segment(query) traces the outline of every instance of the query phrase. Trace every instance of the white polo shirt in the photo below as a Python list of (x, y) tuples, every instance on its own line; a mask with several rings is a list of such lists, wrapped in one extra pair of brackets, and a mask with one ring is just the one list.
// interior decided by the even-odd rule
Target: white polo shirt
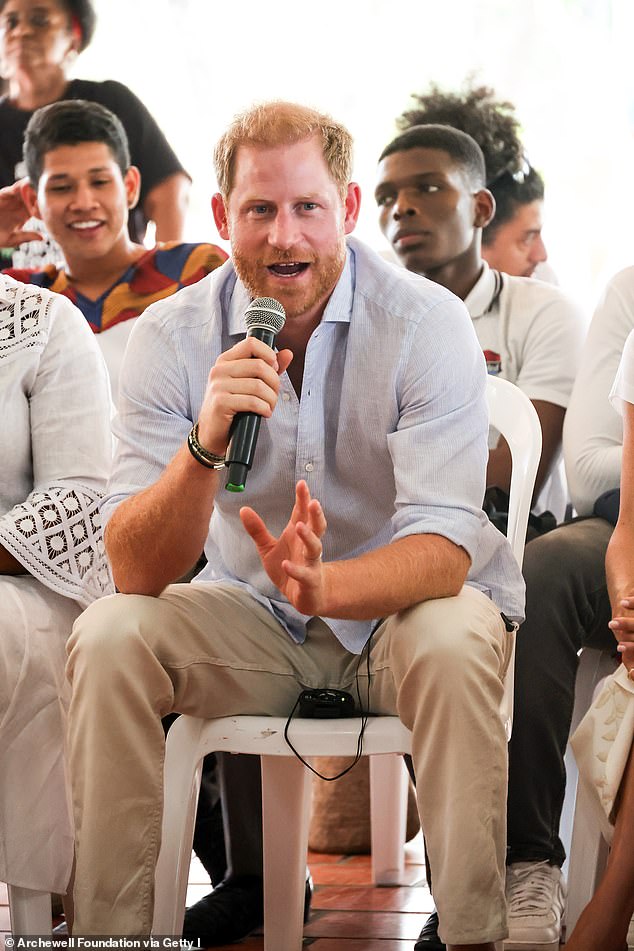
[[(578, 367), (584, 335), (584, 322), (577, 306), (556, 287), (531, 278), (515, 277), (492, 270), (484, 261), (482, 274), (465, 300), (486, 359), (488, 372), (514, 383), (532, 400), (546, 401), (567, 408)], [(558, 522), (563, 519), (568, 495), (564, 476), (560, 450), (534, 507), (534, 512), (552, 511)], [(490, 448), (497, 444), (497, 433), (492, 433)]]
[(590, 325), (564, 427), (564, 457), (572, 501), (579, 515), (591, 515), (595, 501), (604, 492), (617, 488), (620, 483), (623, 437), (623, 418), (615, 412), (608, 399), (628, 336), (634, 328), (634, 267), (630, 266), (616, 274), (608, 283), (598, 303)]

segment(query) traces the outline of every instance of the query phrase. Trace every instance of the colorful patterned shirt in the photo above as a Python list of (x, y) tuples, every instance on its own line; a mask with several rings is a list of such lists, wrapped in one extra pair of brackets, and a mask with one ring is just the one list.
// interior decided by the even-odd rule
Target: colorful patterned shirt
[(132, 264), (120, 278), (96, 300), (86, 297), (69, 283), (65, 270), (49, 264), (42, 270), (9, 268), (4, 272), (20, 282), (37, 285), (66, 296), (81, 310), (93, 331), (98, 334), (120, 323), (139, 316), (150, 304), (169, 296), (185, 286), (195, 283), (219, 266), (227, 259), (226, 253), (217, 246), (205, 243), (191, 244), (168, 242), (156, 246)]

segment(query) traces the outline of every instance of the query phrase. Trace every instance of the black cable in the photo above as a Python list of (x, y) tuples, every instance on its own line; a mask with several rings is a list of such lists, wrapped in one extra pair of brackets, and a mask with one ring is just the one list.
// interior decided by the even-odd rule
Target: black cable
[[(289, 727), (300, 701), (299, 696), (296, 701), (286, 722), (284, 730), (284, 739), (294, 754), (304, 766), (321, 779), (330, 782), (339, 779), (348, 773), (358, 762), (363, 754), (363, 737), (366, 729), (369, 716), (370, 694), (370, 654), (372, 638), (382, 620), (378, 621), (373, 629), (359, 656), (355, 673), (355, 682), (358, 702), (361, 718), (361, 726), (357, 742), (357, 748), (353, 761), (344, 769), (333, 776), (326, 776), (322, 774), (303, 758), (293, 745), (288, 735)], [(359, 671), (363, 658), (364, 651), (366, 654), (367, 676), (367, 702), (365, 711), (361, 697), (359, 678)]]

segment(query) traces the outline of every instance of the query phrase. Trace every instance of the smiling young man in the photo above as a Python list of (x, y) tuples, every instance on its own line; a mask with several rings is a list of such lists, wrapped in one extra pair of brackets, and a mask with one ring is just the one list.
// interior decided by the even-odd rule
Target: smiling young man
[(15, 246), (34, 236), (22, 229), (31, 215), (40, 218), (63, 252), (65, 263), (37, 269), (9, 269), (6, 273), (23, 282), (35, 284), (65, 295), (80, 309), (98, 338), (110, 373), (113, 392), (117, 392), (119, 368), (126, 342), (136, 318), (149, 304), (199, 280), (226, 260), (226, 254), (214, 245), (171, 242), (147, 249), (129, 238), (127, 217), (139, 198), (140, 172), (131, 164), (126, 135), (121, 123), (105, 106), (80, 100), (56, 102), (35, 112), (26, 130), (24, 155), (29, 179), (0, 190), (0, 246)]
[[(405, 268), (441, 283), (463, 299), (470, 313), (489, 371), (516, 384), (529, 396), (536, 408), (542, 429), (543, 447), (536, 485), (536, 512), (549, 509), (561, 520), (566, 500), (565, 484), (558, 471), (564, 416), (574, 382), (583, 335), (579, 316), (573, 306), (558, 289), (538, 281), (496, 272), (481, 258), (481, 233), (494, 213), (494, 200), (484, 185), (484, 163), (481, 151), (471, 136), (447, 126), (425, 125), (410, 128), (387, 146), (380, 158), (376, 191), (380, 226)], [(509, 868), (507, 886), (510, 938), (506, 948), (550, 947), (549, 941), (558, 943), (564, 894), (559, 867), (542, 862), (524, 838), (527, 823), (521, 823), (518, 790), (513, 773), (520, 770), (518, 759), (511, 756), (511, 781), (509, 803)], [(487, 472), (488, 497), (501, 507), (510, 479), (510, 459), (507, 447), (492, 444)], [(513, 743), (524, 743), (522, 705), (531, 708), (531, 691), (521, 659), (527, 633), (520, 632), (516, 679), (523, 687), (516, 694)], [(416, 945), (417, 951), (436, 951), (444, 946), (438, 935), (438, 914), (432, 913)], [(531, 544), (526, 549), (525, 565), (531, 563)]]
[[(444, 125), (422, 125), (410, 128), (387, 145), (380, 157), (375, 195), (378, 206), (380, 228), (406, 269), (444, 285), (465, 302), (486, 358), (488, 372), (517, 384), (531, 399), (540, 418), (543, 446), (534, 499), (536, 513), (551, 511), (559, 522), (564, 517), (567, 495), (560, 469), (562, 429), (565, 411), (574, 381), (583, 336), (581, 319), (575, 307), (557, 288), (494, 270), (484, 261), (481, 252), (481, 233), (495, 213), (495, 201), (484, 185), (485, 171), (481, 150), (471, 136)], [(508, 492), (511, 469), (509, 447), (493, 443), (489, 456), (486, 487)]]
[[(134, 330), (122, 372), (117, 459), (105, 509), (106, 543), (119, 593), (85, 613), (70, 639), (68, 669), (73, 686), (69, 738), (77, 833), (76, 934), (146, 935), (151, 928), (154, 871), (160, 834), (163, 739), (160, 717), (174, 710), (208, 717), (249, 713), (288, 715), (305, 686), (352, 690), (357, 675), (373, 712), (399, 715), (413, 732), (413, 757), (422, 793), (419, 806), (437, 876), (437, 897), (450, 947), (492, 951), (506, 932), (504, 889), (506, 740), (498, 713), (508, 646), (503, 616), (522, 618), (522, 578), (505, 539), (491, 526), (481, 510), (487, 450), (486, 376), (480, 349), (464, 306), (441, 287), (398, 271), (353, 238), (361, 194), (351, 179), (351, 137), (339, 123), (306, 107), (277, 102), (255, 108), (234, 120), (215, 150), (219, 191), (212, 204), (220, 234), (230, 240), (234, 259), (204, 281), (148, 309)], [(223, 461), (234, 416), (245, 410), (264, 416), (256, 457), (243, 497), (224, 489)], [(256, 296), (271, 296), (282, 302), (288, 317), (274, 350), (245, 333), (244, 311)], [(209, 564), (191, 585), (172, 584), (204, 543)], [(363, 652), (369, 652), (370, 684), (366, 679)]]

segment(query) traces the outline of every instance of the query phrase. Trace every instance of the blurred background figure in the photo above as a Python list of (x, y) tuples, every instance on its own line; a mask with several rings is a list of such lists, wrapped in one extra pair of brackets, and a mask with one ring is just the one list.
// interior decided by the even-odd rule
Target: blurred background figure
[[(130, 233), (133, 240), (143, 242), (148, 221), (152, 221), (156, 229), (156, 239), (161, 241), (178, 240), (182, 237), (190, 183), (189, 177), (154, 119), (142, 102), (123, 84), (113, 81), (100, 82), (68, 78), (68, 74), (78, 55), (90, 44), (96, 24), (96, 17), (91, 0), (0, 0), (0, 72), (6, 81), (6, 93), (0, 100), (0, 187), (9, 185), (26, 174), (22, 161), (22, 147), (25, 130), (35, 109), (61, 99), (82, 99), (97, 102), (107, 107), (121, 120), (129, 141), (132, 163), (141, 171), (141, 187), (139, 203), (130, 216)], [(60, 263), (59, 251), (29, 247), (30, 257), (13, 258), (15, 266), (33, 266), (43, 263)]]
[(486, 186), (495, 198), (496, 208), (494, 217), (482, 233), (482, 256), (492, 268), (513, 276), (535, 277), (555, 283), (553, 271), (546, 265), (547, 253), (542, 237), (542, 218), (544, 194), (544, 183), (540, 174), (529, 162), (519, 134), (520, 126), (513, 103), (496, 99), (494, 90), (487, 86), (466, 86), (462, 93), (443, 91), (437, 84), (431, 84), (428, 93), (413, 95), (415, 106), (403, 113), (396, 126), (403, 131), (414, 125), (433, 124), (449, 125), (469, 134), (479, 145), (485, 158)]

